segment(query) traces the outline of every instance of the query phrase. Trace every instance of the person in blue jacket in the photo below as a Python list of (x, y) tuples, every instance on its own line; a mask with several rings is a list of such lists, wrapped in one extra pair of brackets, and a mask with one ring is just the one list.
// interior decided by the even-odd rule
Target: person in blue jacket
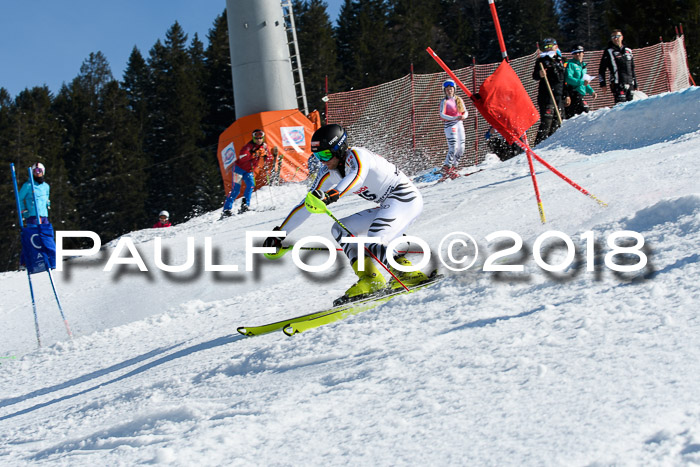
[[(25, 182), (21, 188), (19, 193), (19, 197), (22, 217), (27, 225), (34, 224), (48, 224), (48, 210), (50, 206), (50, 186), (44, 181), (45, 171), (44, 164), (36, 163), (31, 167), (34, 184), (34, 189), (35, 195), (33, 194), (31, 181)], [(34, 201), (34, 195), (36, 198), (36, 207)]]

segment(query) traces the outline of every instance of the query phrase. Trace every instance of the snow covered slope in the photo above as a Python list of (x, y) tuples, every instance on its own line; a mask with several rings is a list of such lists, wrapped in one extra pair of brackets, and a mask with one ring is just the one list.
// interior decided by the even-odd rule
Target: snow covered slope
[[(426, 209), (409, 233), (427, 241), (436, 252), (442, 238), (453, 232), (467, 232), (479, 243), (481, 255), (471, 270), (453, 273), (437, 287), (396, 299), (373, 310), (290, 338), (278, 333), (250, 339), (237, 334), (236, 327), (259, 324), (325, 308), (353, 282), (353, 274), (343, 261), (326, 273), (304, 273), (294, 265), (290, 254), (278, 261), (257, 260), (254, 272), (245, 272), (245, 233), (274, 228), (306, 191), (302, 184), (259, 192), (252, 205), (260, 210), (220, 221), (212, 212), (170, 229), (136, 231), (130, 235), (150, 272), (127, 265), (103, 272), (112, 244), (100, 258), (76, 259), (54, 277), (76, 339), (68, 341), (45, 276), (34, 275), (44, 349), (37, 349), (25, 272), (0, 274), (0, 464), (5, 465), (278, 465), (610, 465), (676, 465), (700, 463), (700, 191), (698, 163), (700, 152), (700, 88), (691, 88), (575, 117), (536, 150), (539, 155), (610, 206), (603, 208), (536, 163), (547, 224), (540, 223), (525, 156), (502, 163), (488, 159), (481, 172), (437, 185), (421, 186)], [(529, 252), (522, 260), (525, 272), (496, 275), (480, 269), (496, 245), (485, 237), (501, 230), (513, 231), (530, 251), (540, 235), (556, 230), (568, 235), (581, 252), (581, 268), (547, 275)], [(586, 272), (584, 233), (591, 231), (603, 256), (611, 250), (606, 241), (615, 231), (637, 231), (645, 240), (649, 263), (641, 272), (616, 274), (605, 264)], [(161, 236), (167, 265), (185, 263), (187, 237), (195, 238), (196, 262), (191, 271), (167, 274), (154, 266), (154, 237)], [(290, 242), (311, 235), (330, 236), (331, 219), (318, 215), (292, 234)], [(204, 272), (205, 236), (211, 239), (216, 264), (238, 265), (240, 272)], [(339, 218), (368, 206), (366, 201), (350, 198), (332, 206)], [(564, 256), (554, 251), (548, 263), (560, 262)], [(324, 261), (317, 253), (309, 261)]]

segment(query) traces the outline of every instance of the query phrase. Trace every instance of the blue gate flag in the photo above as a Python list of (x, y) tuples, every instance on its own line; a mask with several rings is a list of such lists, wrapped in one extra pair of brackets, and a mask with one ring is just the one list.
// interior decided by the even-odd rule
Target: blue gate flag
[(40, 224), (36, 225), (29, 225), (22, 228), (21, 236), (22, 250), (22, 261), (25, 265), (29, 274), (43, 272), (47, 270), (47, 263), (50, 269), (55, 269), (56, 263), (56, 247), (54, 237), (54, 231), (51, 224)]

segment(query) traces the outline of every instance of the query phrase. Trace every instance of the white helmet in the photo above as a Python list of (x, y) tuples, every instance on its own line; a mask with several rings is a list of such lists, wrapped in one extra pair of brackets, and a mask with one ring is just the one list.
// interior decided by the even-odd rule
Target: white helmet
[(43, 164), (38, 162), (31, 166), (32, 172), (34, 175), (39, 176), (44, 176), (45, 174), (45, 168)]
[(164, 216), (167, 218), (169, 218), (169, 212), (164, 210), (159, 213), (159, 217)]

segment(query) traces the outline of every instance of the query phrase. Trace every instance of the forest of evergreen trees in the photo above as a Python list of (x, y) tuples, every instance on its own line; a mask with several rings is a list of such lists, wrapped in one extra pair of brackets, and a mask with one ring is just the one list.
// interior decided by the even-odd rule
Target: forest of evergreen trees
[[(122, 78), (115, 78), (103, 54), (96, 50), (85, 59), (77, 76), (54, 94), (46, 86), (26, 89), (14, 97), (0, 87), (0, 191), (1, 228), (0, 271), (17, 269), (20, 252), (16, 210), (8, 163), (17, 165), (20, 184), (26, 180), (26, 168), (38, 160), (47, 167), (46, 181), (51, 185), (51, 220), (56, 230), (90, 230), (98, 233), (104, 243), (124, 233), (152, 226), (159, 210), (167, 209), (175, 223), (222, 206), (224, 196), (216, 154), (218, 135), (235, 120), (226, 15), (225, 11), (214, 19), (205, 44), (195, 35), (191, 39), (176, 21), (145, 55), (134, 47)], [(371, 86), (406, 76), (412, 64), (416, 73), (432, 73), (440, 71), (424, 49), (431, 45), (451, 68), (498, 61), (500, 57), (487, 0), (344, 0), (337, 23), (330, 20), (324, 0), (293, 0), (293, 6), (310, 110), (322, 110), (326, 76), (332, 93)], [(610, 28), (623, 29), (626, 43), (635, 49), (675, 37), (674, 26), (683, 23), (692, 76), (700, 76), (700, 0), (633, 2), (629, 0), (510, 0), (497, 2), (499, 17), (511, 58), (531, 53), (544, 37), (554, 36), (566, 49), (580, 44), (589, 49), (601, 49), (607, 44)]]

